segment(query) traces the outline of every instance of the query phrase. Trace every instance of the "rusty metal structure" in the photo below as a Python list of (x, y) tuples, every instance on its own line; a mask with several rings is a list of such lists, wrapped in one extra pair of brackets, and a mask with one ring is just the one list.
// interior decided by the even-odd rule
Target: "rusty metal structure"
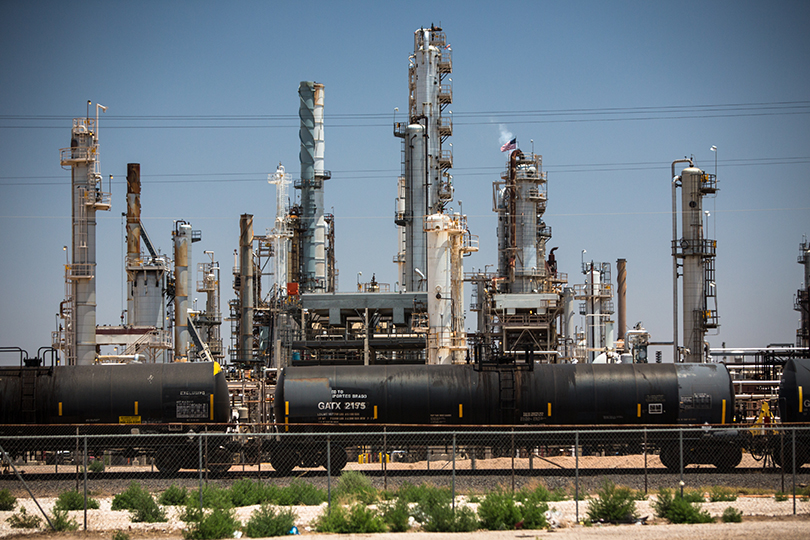
[(810, 347), (810, 244), (805, 236), (800, 244), (800, 252), (797, 261), (803, 268), (803, 288), (798, 290), (794, 302), (794, 309), (800, 313), (800, 325), (796, 335), (796, 347)]

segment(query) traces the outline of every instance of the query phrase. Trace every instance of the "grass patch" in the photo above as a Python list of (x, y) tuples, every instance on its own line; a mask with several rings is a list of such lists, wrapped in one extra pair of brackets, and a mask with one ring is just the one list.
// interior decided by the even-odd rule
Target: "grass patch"
[(236, 518), (234, 508), (216, 508), (208, 511), (198, 508), (193, 509), (187, 509), (186, 515), (187, 519), (187, 527), (183, 531), (183, 537), (188, 540), (207, 540), (233, 538), (234, 533), (241, 528), (241, 524)]
[(73, 531), (77, 530), (79, 526), (76, 521), (68, 516), (68, 511), (62, 509), (54, 508), (50, 521), (54, 531), (58, 532), (67, 531)]
[(181, 488), (174, 484), (173, 484), (161, 494), (158, 499), (158, 503), (165, 506), (182, 506), (186, 504), (189, 496), (188, 490), (185, 487)]
[(479, 521), (474, 511), (467, 506), (457, 506), (454, 512), (449, 501), (441, 501), (434, 504), (423, 502), (418, 503), (416, 510), (416, 519), (421, 522), (424, 530), (428, 532), (470, 532), (479, 529)]
[(410, 529), (410, 525), (409, 521), (410, 515), (410, 511), (408, 503), (403, 498), (398, 498), (394, 501), (389, 501), (381, 505), (382, 518), (387, 527), (390, 532), (404, 532)]
[(742, 512), (732, 507), (727, 507), (724, 511), (721, 518), (724, 523), (737, 523), (742, 522)]
[(735, 489), (723, 486), (711, 486), (709, 489), (709, 502), (732, 502), (737, 500), (737, 493)]
[(12, 528), (35, 529), (39, 527), (42, 520), (39, 516), (28, 514), (25, 508), (21, 507), (19, 512), (8, 517), (6, 520)]
[(348, 470), (342, 473), (337, 482), (335, 490), (335, 499), (346, 502), (355, 501), (361, 502), (367, 505), (371, 504), (377, 501), (379, 497), (378, 489), (374, 488), (369, 478), (360, 472)]

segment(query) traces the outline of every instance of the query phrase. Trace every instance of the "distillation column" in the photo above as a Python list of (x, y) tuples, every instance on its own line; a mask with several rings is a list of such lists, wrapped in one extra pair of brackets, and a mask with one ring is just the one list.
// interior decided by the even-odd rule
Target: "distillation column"
[(286, 295), (286, 286), (288, 282), (288, 255), (290, 240), (292, 233), (288, 224), (289, 212), (287, 198), (288, 189), (290, 184), (290, 175), (285, 172), (285, 168), (279, 163), (276, 172), (269, 177), (268, 182), (276, 186), (276, 215), (272, 237), (274, 241), (275, 268), (274, 272), (277, 294), (281, 297)]
[(402, 189), (397, 201), (395, 223), (405, 229), (405, 238), (395, 259), (400, 269), (399, 281), (406, 291), (425, 291), (425, 269), (428, 263), (426, 254), (425, 217), (440, 212), (453, 195), (452, 180), (448, 170), (452, 167), (452, 152), (448, 149), (443, 150), (442, 145), (452, 133), (452, 123), (449, 118), (442, 118), (442, 110), (452, 102), (452, 85), (443, 81), (452, 73), (451, 51), (441, 28), (417, 29), (414, 38), (414, 51), (409, 60), (409, 110), (407, 123), (395, 123), (394, 135), (403, 139), (403, 162)]
[(716, 249), (716, 241), (704, 238), (704, 225), (703, 196), (716, 192), (715, 176), (707, 174), (690, 164), (688, 168), (683, 169), (680, 176), (681, 198), (681, 237), (673, 240), (673, 255), (681, 259), (682, 271), (682, 299), (683, 346), (682, 355), (684, 362), (703, 362), (708, 360), (707, 349), (704, 344), (707, 330), (718, 327), (716, 304), (716, 286), (714, 272), (714, 261)]
[(246, 363), (253, 360), (253, 335), (254, 283), (253, 242), (254, 238), (253, 229), (253, 216), (249, 214), (243, 214), (240, 219), (239, 275), (240, 281), (239, 293), (241, 304), (241, 308), (239, 324), (239, 362)]
[(299, 108), (300, 126), (299, 130), (301, 177), (300, 187), (302, 212), (301, 225), (303, 232), (301, 285), (304, 292), (329, 292), (327, 269), (327, 225), (324, 213), (324, 181), (331, 177), (331, 172), (324, 170), (324, 126), (323, 121), (324, 99), (324, 85), (313, 82), (304, 81), (299, 84), (300, 104)]
[(188, 325), (189, 296), (192, 289), (192, 275), (190, 268), (192, 261), (192, 252), (191, 247), (193, 240), (193, 232), (190, 224), (182, 220), (176, 222), (173, 237), (175, 273), (175, 299), (174, 303), (175, 327), (174, 355), (176, 360), (182, 360), (187, 359), (190, 340)]
[[(99, 171), (99, 146), (96, 120), (88, 117), (73, 119), (71, 147), (60, 150), (60, 161), (63, 168), (71, 167), (72, 223), (72, 262), (66, 266), (66, 300), (61, 314), (65, 321), (65, 328), (63, 348), (69, 364), (82, 365), (92, 364), (96, 358), (96, 285), (95, 278), (96, 256), (96, 210), (110, 210), (110, 193), (102, 193), (101, 178)], [(97, 109), (107, 109), (99, 105)]]

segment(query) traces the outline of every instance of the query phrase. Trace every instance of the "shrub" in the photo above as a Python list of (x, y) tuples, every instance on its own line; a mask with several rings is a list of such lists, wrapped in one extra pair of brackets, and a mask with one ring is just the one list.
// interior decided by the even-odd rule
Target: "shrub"
[[(84, 495), (79, 493), (78, 491), (69, 491), (60, 493), (53, 508), (67, 511), (82, 510), (85, 508), (85, 502)], [(87, 509), (99, 509), (99, 501), (88, 497), (87, 502)]]
[(406, 481), (397, 489), (397, 497), (403, 499), (408, 503), (412, 503), (429, 504), (446, 502), (449, 504), (452, 500), (452, 493), (450, 489), (437, 487), (429, 484), (423, 484), (416, 486)]
[(77, 522), (68, 516), (68, 511), (63, 509), (55, 508), (50, 520), (53, 530), (58, 532), (65, 531), (72, 531), (77, 530), (79, 526)]
[(0, 490), (0, 511), (8, 511), (13, 510), (16, 504), (16, 497), (13, 496), (9, 490), (4, 488)]
[(377, 513), (361, 503), (356, 503), (348, 510), (342, 506), (338, 505), (332, 506), (331, 510), (324, 513), (316, 520), (315, 527), (318, 532), (323, 532), (347, 534), (354, 533), (374, 533), (385, 532), (386, 528), (382, 519)]
[(95, 460), (90, 461), (88, 465), (88, 472), (99, 473), (105, 471), (105, 465), (103, 460), (93, 459)]
[(783, 492), (776, 492), (774, 496), (776, 502), (784, 502), (788, 500), (789, 499), (789, 495)]
[(336, 499), (346, 501), (358, 501), (367, 505), (375, 502), (378, 498), (378, 493), (377, 489), (373, 487), (371, 481), (368, 477), (357, 471), (348, 470), (343, 472), (339, 478), (335, 490), (335, 495)]
[[(212, 508), (227, 509), (233, 507), (230, 490), (211, 485), (205, 485), (202, 490), (202, 508)], [(187, 505), (191, 507), (200, 507), (200, 490), (195, 490), (190, 492), (187, 502)]]
[(714, 521), (708, 512), (704, 511), (678, 493), (674, 494), (669, 489), (661, 489), (656, 501), (651, 503), (658, 516), (666, 519), (673, 523), (709, 523)]
[(245, 531), (246, 535), (251, 538), (257, 538), (287, 535), (294, 525), (297, 515), (290, 507), (282, 510), (277, 510), (271, 506), (264, 504), (261, 507), (253, 512), (246, 526)]
[(40, 517), (32, 514), (27, 514), (25, 507), (21, 507), (19, 512), (10, 516), (6, 520), (12, 528), (21, 528), (30, 529), (39, 528), (41, 521), (42, 521)]
[(501, 488), (488, 493), (478, 508), (478, 515), (483, 528), (491, 530), (510, 530), (514, 529), (516, 524), (521, 521), (521, 513), (514, 500), (511, 494), (505, 493)]
[(548, 502), (551, 501), (560, 501), (565, 500), (567, 496), (564, 489), (558, 488), (553, 491), (549, 491), (544, 485), (539, 485), (533, 489), (523, 488), (517, 492), (515, 499), (522, 502), (533, 496), (535, 500)]
[(605, 480), (600, 488), (597, 492), (597, 498), (589, 501), (587, 514), (589, 519), (594, 522), (625, 523), (637, 519), (637, 514), (633, 490), (626, 487), (617, 486), (609, 480)]
[(725, 523), (737, 523), (742, 522), (742, 512), (737, 510), (732, 507), (727, 507), (724, 511), (722, 515), (722, 521)]
[(525, 529), (540, 529), (548, 527), (548, 522), (545, 515), (549, 508), (543, 493), (534, 491), (522, 503), (522, 519), (523, 523), (522, 527)]
[[(272, 502), (280, 506), (301, 505), (313, 506), (321, 504), (327, 500), (327, 494), (325, 490), (316, 487), (311, 484), (295, 479), (285, 488), (277, 489), (278, 497), (276, 501), (267, 500), (266, 497), (263, 502)], [(274, 492), (270, 489), (270, 493)]]
[(165, 506), (181, 506), (186, 504), (188, 499), (188, 491), (185, 487), (181, 488), (174, 484), (173, 484), (159, 496), (158, 503)]
[(688, 488), (683, 491), (682, 498), (690, 503), (701, 503), (705, 502), (705, 498), (703, 492), (696, 489)]
[(166, 512), (155, 501), (154, 497), (145, 489), (140, 484), (133, 482), (125, 491), (113, 498), (111, 510), (130, 510), (132, 522), (143, 522), (148, 523), (163, 522), (167, 521)]
[(197, 509), (187, 513), (193, 514), (196, 519), (189, 521), (188, 526), (183, 531), (183, 538), (190, 540), (206, 540), (232, 538), (235, 532), (241, 528), (241, 523), (236, 519), (234, 510), (231, 508), (216, 508), (208, 512)]
[(389, 531), (394, 532), (404, 532), (410, 529), (409, 521), (410, 515), (408, 503), (403, 498), (399, 498), (394, 502), (385, 503), (381, 506), (382, 510), (382, 517)]
[(451, 507), (450, 502), (442, 502), (432, 505), (419, 503), (417, 507), (417, 518), (423, 525), (424, 530), (430, 532), (470, 532), (479, 529), (479, 522), (475, 512), (470, 508), (466, 506), (457, 507), (454, 513)]
[(113, 535), (112, 540), (130, 540), (130, 538), (128, 534), (121, 530), (117, 530)]
[(727, 487), (723, 486), (712, 486), (709, 490), (709, 498), (710, 502), (718, 502), (737, 501), (737, 495), (736, 491), (732, 488)]
[(240, 479), (231, 486), (230, 493), (232, 504), (237, 507), (250, 506), (263, 503), (264, 492), (262, 484), (253, 481), (248, 479)]

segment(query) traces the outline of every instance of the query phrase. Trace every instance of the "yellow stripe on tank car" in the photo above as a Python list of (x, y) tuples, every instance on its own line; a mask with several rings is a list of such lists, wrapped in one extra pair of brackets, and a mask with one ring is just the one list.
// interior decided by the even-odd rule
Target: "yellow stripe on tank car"
[(803, 387), (799, 385), (798, 389), (799, 393), (799, 413), (803, 413)]
[(61, 416), (62, 416), (62, 402), (59, 402), (58, 405), (58, 415)]
[(551, 402), (548, 402), (548, 417), (551, 417), (552, 413), (552, 406)]
[(210, 402), (209, 413), (209, 420), (213, 421), (214, 419), (214, 394), (212, 393), (209, 398)]
[(289, 401), (285, 401), (285, 415), (289, 415)]
[(641, 418), (642, 416), (642, 405), (639, 403), (637, 407), (637, 414), (638, 418)]
[(135, 401), (134, 404), (134, 415), (137, 416), (138, 414), (138, 406), (139, 402), (137, 401)]
[(463, 404), (460, 403), (459, 406), (459, 418), (463, 418)]
[(374, 405), (373, 419), (374, 417), (375, 421), (378, 417), (378, 410), (376, 405)]
[(725, 424), (726, 422), (726, 401), (724, 398), (722, 401), (722, 417), (721, 424)]

